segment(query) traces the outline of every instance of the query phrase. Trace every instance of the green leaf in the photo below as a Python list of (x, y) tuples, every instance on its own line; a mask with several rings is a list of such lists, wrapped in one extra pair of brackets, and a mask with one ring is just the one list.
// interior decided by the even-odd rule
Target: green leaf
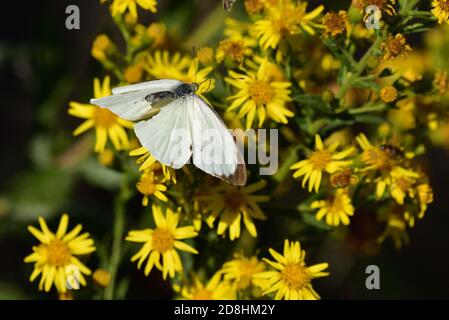
[(350, 70), (354, 70), (355, 68), (356, 63), (352, 56), (346, 51), (338, 46), (337, 42), (333, 38), (329, 37), (324, 37), (326, 38), (322, 38), (323, 43), (324, 43), (335, 57), (342, 62), (344, 66), (345, 66)]
[(327, 108), (327, 102), (323, 101), (322, 97), (318, 95), (308, 94), (302, 94), (294, 96), (294, 100), (299, 103), (303, 105), (314, 107), (318, 108), (323, 109)]
[(123, 173), (117, 171), (107, 167), (101, 165), (95, 157), (90, 157), (83, 162), (80, 166), (79, 171), (86, 181), (93, 185), (107, 190), (114, 191), (119, 189), (122, 178)]
[(370, 89), (377, 92), (380, 88), (379, 84), (375, 83), (377, 82), (370, 78), (367, 79), (365, 78), (360, 78), (353, 81), (353, 86), (357, 88)]

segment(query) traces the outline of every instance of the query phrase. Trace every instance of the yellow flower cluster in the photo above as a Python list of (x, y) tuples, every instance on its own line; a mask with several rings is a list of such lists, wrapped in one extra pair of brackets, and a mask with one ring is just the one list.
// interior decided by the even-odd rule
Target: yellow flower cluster
[[(417, 62), (432, 60), (413, 47), (409, 34), (425, 30), (419, 26), (449, 21), (449, 0), (435, 0), (426, 12), (418, 10), (419, 6), (403, 7), (404, 2), (392, 0), (353, 0), (350, 6), (332, 11), (311, 1), (281, 0), (243, 0), (246, 19), (226, 18), (217, 28), (194, 33), (199, 39), (180, 40), (183, 31), (167, 23), (157, 21), (147, 25), (140, 23), (138, 12), (145, 10), (154, 14), (158, 8), (157, 0), (113, 0), (108, 2), (112, 20), (121, 32), (125, 45), (124, 51), (105, 34), (100, 34), (93, 41), (91, 54), (109, 75), (94, 79), (93, 98), (111, 95), (111, 87), (157, 79), (171, 79), (200, 84), (197, 94), (214, 106), (231, 129), (275, 129), (279, 134), (279, 169), (273, 176), (261, 177), (253, 164), (247, 166), (250, 173), (247, 186), (234, 186), (209, 176), (188, 165), (176, 171), (162, 164), (139, 143), (132, 130), (134, 124), (99, 106), (71, 101), (67, 113), (84, 121), (73, 132), (74, 136), (93, 131), (92, 148), (98, 160), (97, 166), (119, 176), (111, 256), (106, 263), (107, 271), (100, 268), (93, 274), (94, 283), (105, 289), (105, 297), (112, 298), (120, 259), (138, 244), (142, 247), (128, 257), (147, 276), (153, 271), (170, 281), (176, 296), (181, 299), (320, 299), (312, 285), (312, 280), (329, 275), (327, 262), (306, 266), (305, 252), (297, 240), (308, 236), (304, 230), (323, 231), (341, 230), (338, 236), (350, 238), (354, 221), (373, 215), (372, 227), (378, 245), (389, 237), (398, 248), (408, 241), (407, 231), (423, 218), (433, 200), (433, 191), (423, 165), (418, 159), (435, 140), (449, 147), (449, 123), (446, 119), (449, 82), (449, 66), (428, 66)], [(30, 281), (41, 275), (39, 289), (49, 292), (53, 284), (59, 293), (66, 294), (71, 280), (70, 267), (77, 267), (79, 284), (84, 285), (91, 272), (77, 257), (95, 252), (93, 241), (88, 233), (80, 234), (81, 225), (67, 233), (68, 217), (64, 214), (56, 233), (50, 232), (43, 218), (39, 218), (40, 230), (30, 226), (29, 231), (41, 242), (24, 261), (35, 264)], [(379, 31), (366, 30), (365, 8), (370, 5), (376, 5), (388, 23), (382, 23)], [(128, 208), (139, 208), (144, 214), (142, 219), (127, 213)], [(201, 44), (192, 58), (189, 49), (196, 41)], [(400, 21), (391, 17), (399, 14), (414, 17)], [(259, 254), (267, 249), (272, 257), (260, 259)], [(273, 250), (284, 241), (282, 253)], [(124, 231), (129, 224), (133, 230)]]

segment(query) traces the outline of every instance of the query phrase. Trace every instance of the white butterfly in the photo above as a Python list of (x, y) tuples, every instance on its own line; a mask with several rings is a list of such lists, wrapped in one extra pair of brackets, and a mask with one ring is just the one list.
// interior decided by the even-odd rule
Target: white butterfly
[(111, 96), (97, 99), (91, 99), (90, 103), (108, 109), (121, 118), (137, 122), (134, 126), (135, 133), (141, 144), (162, 164), (178, 169), (185, 165), (192, 157), (194, 165), (210, 175), (220, 178), (229, 183), (236, 185), (246, 185), (246, 171), (243, 157), (232, 135), (220, 118), (210, 106), (195, 93), (200, 85), (196, 83), (186, 83), (171, 79), (161, 79), (121, 87), (113, 88)]

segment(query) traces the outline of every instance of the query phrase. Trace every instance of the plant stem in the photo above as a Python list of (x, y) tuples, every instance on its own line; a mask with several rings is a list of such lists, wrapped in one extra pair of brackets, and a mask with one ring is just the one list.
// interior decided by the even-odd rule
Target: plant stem
[(120, 259), (122, 254), (122, 247), (125, 223), (126, 203), (129, 198), (129, 194), (128, 185), (126, 179), (126, 174), (124, 174), (123, 181), (121, 185), (119, 194), (116, 196), (114, 204), (114, 214), (113, 235), (113, 239), (111, 253), (108, 267), (111, 278), (109, 286), (105, 288), (104, 297), (106, 300), (110, 300), (114, 299), (114, 294), (115, 286), (117, 275), (118, 268), (120, 263)]
[(336, 95), (336, 98), (340, 100), (343, 98), (346, 93), (351, 87), (353, 85), (353, 81), (354, 81), (362, 74), (366, 67), (369, 57), (372, 55), (373, 51), (377, 50), (383, 38), (382, 36), (378, 36), (375, 41), (358, 63), (357, 62), (356, 70), (354, 73), (350, 73), (346, 79), (346, 80)]

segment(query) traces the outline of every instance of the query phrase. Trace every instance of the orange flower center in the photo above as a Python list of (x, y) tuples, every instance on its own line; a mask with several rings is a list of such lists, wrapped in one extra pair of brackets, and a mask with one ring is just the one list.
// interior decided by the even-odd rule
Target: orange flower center
[(395, 183), (400, 190), (404, 192), (408, 190), (411, 186), (411, 181), (409, 179), (402, 177), (396, 179)]
[(159, 252), (160, 253), (166, 252), (167, 251), (173, 249), (174, 241), (175, 240), (172, 232), (169, 230), (165, 228), (156, 228), (152, 235), (152, 246), (154, 250)]
[(335, 36), (342, 33), (346, 31), (345, 15), (332, 12), (325, 14), (324, 20), (324, 24), (326, 28), (326, 33), (330, 33), (334, 36)]
[(344, 205), (341, 196), (337, 196), (333, 197), (329, 202), (329, 212), (338, 213), (341, 211), (344, 211)]
[(245, 197), (241, 194), (237, 192), (233, 192), (225, 196), (225, 204), (232, 212), (236, 213), (241, 212), (242, 208), (246, 206), (246, 201)]
[(99, 107), (97, 107), (94, 112), (93, 118), (97, 126), (105, 128), (110, 128), (115, 122), (117, 118), (117, 116), (113, 113), (107, 109)]
[(314, 167), (314, 169), (322, 171), (332, 160), (332, 156), (330, 152), (326, 150), (315, 150), (311, 155), (309, 159), (312, 163)]
[(387, 153), (381, 150), (376, 148), (377, 149), (369, 149), (364, 151), (362, 155), (362, 160), (369, 165), (373, 165), (374, 166), (378, 169), (384, 170), (388, 170), (392, 167), (392, 162), (390, 158)]
[(305, 267), (297, 263), (290, 263), (285, 266), (281, 273), (281, 276), (284, 281), (289, 289), (296, 290), (302, 289), (309, 284), (310, 278)]
[(271, 102), (273, 98), (274, 94), (273, 88), (271, 86), (268, 82), (262, 81), (254, 81), (249, 87), (249, 95), (250, 95), (252, 100), (253, 100), (259, 105), (265, 105)]
[(72, 256), (71, 251), (65, 243), (58, 239), (51, 240), (47, 245), (43, 245), (46, 250), (47, 264), (57, 267), (62, 267), (68, 265)]

